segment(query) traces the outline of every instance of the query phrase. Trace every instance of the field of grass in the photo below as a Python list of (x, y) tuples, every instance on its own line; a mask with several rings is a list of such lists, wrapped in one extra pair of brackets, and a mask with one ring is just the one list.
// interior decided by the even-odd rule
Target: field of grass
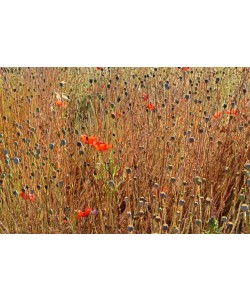
[(97, 68), (0, 68), (0, 233), (209, 233), (250, 233), (250, 127), (249, 68)]

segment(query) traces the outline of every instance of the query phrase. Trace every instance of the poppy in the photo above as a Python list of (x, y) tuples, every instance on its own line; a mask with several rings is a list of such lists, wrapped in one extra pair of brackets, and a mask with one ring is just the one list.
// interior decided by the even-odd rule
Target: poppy
[(189, 70), (191, 68), (187, 67), (182, 67), (181, 70), (184, 71), (184, 72)]
[(61, 107), (66, 107), (66, 104), (59, 100), (55, 100), (54, 102), (56, 106)]
[(213, 119), (217, 119), (216, 120), (221, 118), (221, 117), (223, 113), (219, 111), (217, 112), (215, 112), (214, 116), (213, 114)]
[(112, 145), (101, 142), (94, 142), (93, 145), (96, 149), (96, 150), (100, 151), (104, 151), (112, 148)]
[(232, 110), (228, 110), (227, 109), (226, 114), (231, 115), (235, 117), (236, 117), (238, 112), (237, 111), (236, 109), (230, 109)]
[(152, 111), (155, 107), (156, 106), (151, 103), (147, 103), (149, 104), (146, 104), (146, 106), (148, 109), (148, 110)]
[(149, 95), (144, 93), (143, 95), (143, 99), (144, 101), (148, 101), (149, 99)]
[(25, 200), (29, 200), (33, 202), (34, 200), (34, 195), (29, 193), (30, 194), (24, 193), (26, 192), (22, 190), (20, 193), (21, 198)]
[(85, 144), (93, 145), (94, 141), (95, 143), (97, 138), (95, 136), (91, 136), (81, 135), (80, 138), (81, 141)]
[(96, 70), (101, 70), (101, 67), (96, 67)]
[(77, 213), (77, 219), (79, 219), (83, 217), (87, 217), (91, 212), (91, 209), (90, 208), (86, 208), (84, 211), (78, 210)]

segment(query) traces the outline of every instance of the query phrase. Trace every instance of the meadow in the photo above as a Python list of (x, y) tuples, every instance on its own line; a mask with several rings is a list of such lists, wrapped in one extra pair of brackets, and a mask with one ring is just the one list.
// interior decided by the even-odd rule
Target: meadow
[(94, 67), (90, 68), (0, 68), (0, 233), (31, 233), (72, 234), (76, 233), (123, 234), (220, 234), (250, 233), (250, 129), (249, 68), (201, 68), (187, 67), (165, 68), (122, 68)]

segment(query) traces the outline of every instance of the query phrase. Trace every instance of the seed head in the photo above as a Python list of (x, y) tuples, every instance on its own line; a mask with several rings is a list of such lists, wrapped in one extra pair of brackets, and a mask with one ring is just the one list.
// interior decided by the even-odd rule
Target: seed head
[(165, 233), (168, 229), (168, 226), (165, 222), (162, 227), (162, 229)]
[(227, 217), (226, 216), (222, 216), (222, 219), (221, 219), (224, 224), (227, 220)]
[(246, 204), (242, 204), (240, 209), (243, 213), (244, 212), (248, 211), (248, 205)]
[(185, 200), (184, 199), (180, 199), (179, 201), (179, 205), (182, 206), (185, 204)]
[(160, 192), (160, 194), (159, 194), (161, 199), (165, 199), (166, 197), (166, 193), (164, 192)]
[(15, 157), (13, 160), (14, 164), (18, 165), (19, 163), (19, 158)]
[(134, 229), (135, 228), (131, 225), (130, 224), (127, 228), (128, 232), (132, 232)]
[(200, 219), (196, 219), (195, 222), (196, 225), (200, 227), (202, 225), (202, 221)]

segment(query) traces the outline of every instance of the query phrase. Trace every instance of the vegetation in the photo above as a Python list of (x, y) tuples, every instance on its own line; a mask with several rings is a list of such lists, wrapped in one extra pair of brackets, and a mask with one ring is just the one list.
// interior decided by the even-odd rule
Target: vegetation
[(250, 227), (249, 203), (250, 199), (250, 125), (249, 68), (97, 68), (0, 68), (0, 233), (212, 233), (249, 233)]

